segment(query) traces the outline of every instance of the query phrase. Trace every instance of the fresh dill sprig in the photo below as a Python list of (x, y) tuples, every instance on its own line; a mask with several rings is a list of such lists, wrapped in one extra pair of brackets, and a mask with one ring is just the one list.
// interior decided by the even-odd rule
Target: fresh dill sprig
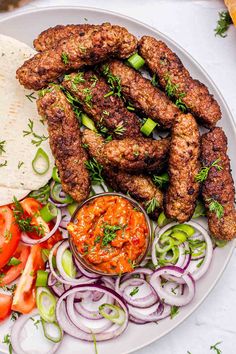
[(38, 98), (34, 96), (35, 92), (33, 92), (27, 95), (24, 95), (30, 100), (28, 101), (32, 102)]
[(119, 123), (115, 129), (114, 128), (114, 133), (117, 135), (123, 135), (126, 129), (123, 125), (123, 123)]
[(175, 103), (175, 104), (181, 111), (185, 112), (187, 111), (187, 107), (183, 101), (181, 100), (187, 95), (183, 92), (178, 92), (179, 86), (180, 85), (172, 83), (171, 77), (168, 75), (167, 74), (165, 78), (166, 84), (165, 90), (167, 95), (170, 99), (176, 98)]
[(6, 160), (2, 163), (0, 163), (0, 168), (3, 167), (7, 166), (7, 160)]
[(217, 346), (223, 342), (220, 341), (215, 344), (211, 346), (210, 345), (210, 350), (214, 350), (216, 353), (217, 354), (221, 354), (222, 353), (221, 349), (217, 348)]
[(209, 202), (209, 211), (215, 213), (217, 218), (220, 219), (223, 217), (224, 213), (224, 207), (217, 201), (212, 198), (210, 198), (206, 200), (208, 201), (206, 202)]
[(166, 187), (167, 183), (168, 185), (169, 179), (168, 173), (164, 173), (161, 175), (154, 175), (152, 176), (153, 182), (161, 188), (162, 188)]
[(155, 209), (159, 207), (159, 203), (155, 197), (153, 198), (149, 201), (146, 204), (146, 212), (149, 214), (153, 213), (155, 210)]
[(23, 165), (25, 163), (23, 161), (19, 161), (18, 164), (17, 168), (18, 167), (19, 170)]
[(180, 314), (179, 313), (179, 307), (178, 307), (174, 305), (174, 306), (171, 307), (171, 313), (170, 314), (172, 320), (176, 315)]
[(158, 87), (158, 80), (156, 74), (154, 73), (151, 80), (151, 84), (155, 87)]
[(13, 349), (11, 341), (11, 337), (10, 334), (6, 334), (8, 335), (5, 335), (3, 340), (2, 343), (8, 345), (9, 354), (12, 354), (13, 353)]
[(42, 224), (36, 225), (32, 224), (32, 217), (25, 217), (23, 209), (20, 203), (15, 196), (13, 199), (13, 205), (14, 207), (13, 212), (16, 224), (18, 225), (21, 231), (28, 232), (36, 232), (38, 236), (44, 236), (45, 232), (44, 228)]
[(219, 18), (217, 22), (217, 26), (214, 30), (215, 32), (215, 36), (217, 36), (217, 35), (223, 38), (224, 38), (228, 35), (226, 33), (229, 28), (229, 27), (233, 22), (228, 11), (221, 11), (223, 12), (219, 12)]
[(69, 57), (67, 53), (63, 52), (61, 55), (61, 59), (64, 64), (67, 65), (69, 62)]
[(31, 143), (36, 146), (39, 147), (43, 141), (45, 141), (49, 138), (44, 135), (41, 136), (34, 132), (34, 122), (30, 119), (29, 118), (28, 127), (29, 131), (25, 130), (23, 132), (23, 137), (25, 137), (29, 135), (32, 135), (34, 139), (31, 140)]
[(6, 153), (5, 148), (6, 141), (4, 140), (2, 141), (0, 141), (0, 156), (4, 153)]
[(99, 185), (103, 183), (104, 181), (102, 174), (103, 167), (100, 163), (99, 165), (98, 161), (94, 158), (91, 159), (85, 162), (85, 165), (90, 175), (90, 176), (92, 183), (92, 184)]
[[(106, 76), (107, 80), (107, 82), (111, 88), (112, 90), (110, 92), (103, 97), (109, 97), (107, 96), (108, 94), (110, 95), (114, 94), (119, 97), (123, 96), (122, 95), (122, 91), (121, 82), (120, 78), (119, 78), (111, 73), (109, 69), (109, 65), (108, 64), (104, 64), (102, 68), (102, 73)], [(112, 92), (111, 94), (109, 93), (111, 92)]]
[(219, 171), (220, 171), (224, 168), (218, 164), (222, 160), (219, 158), (215, 160), (211, 165), (207, 167), (208, 166), (203, 166), (199, 172), (195, 177), (195, 181), (198, 182), (203, 182), (207, 179), (209, 172), (212, 167), (214, 167)]

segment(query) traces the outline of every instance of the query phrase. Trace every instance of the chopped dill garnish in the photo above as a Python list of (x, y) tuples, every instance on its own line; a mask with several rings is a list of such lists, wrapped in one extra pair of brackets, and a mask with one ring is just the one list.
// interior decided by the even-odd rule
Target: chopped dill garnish
[(0, 141), (0, 156), (4, 153), (6, 153), (5, 148), (6, 141), (4, 140), (2, 141)]
[(85, 162), (85, 165), (87, 169), (89, 172), (92, 183), (92, 184), (97, 185), (99, 185), (103, 183), (104, 181), (102, 174), (103, 167), (100, 163), (99, 165), (98, 161), (94, 158), (91, 159)]
[(31, 140), (31, 143), (36, 146), (39, 147), (43, 141), (45, 141), (49, 138), (44, 135), (41, 136), (39, 135), (33, 131), (34, 127), (34, 122), (30, 119), (29, 118), (28, 127), (29, 131), (25, 130), (23, 132), (23, 137), (25, 137), (29, 135), (32, 135), (34, 139)]
[(219, 18), (217, 22), (217, 26), (214, 30), (215, 32), (215, 36), (217, 36), (217, 35), (223, 38), (224, 38), (228, 35), (226, 33), (229, 28), (229, 27), (233, 22), (228, 11), (221, 11), (223, 12), (219, 12)]
[(212, 167), (214, 167), (219, 171), (223, 169), (223, 167), (218, 164), (221, 160), (220, 158), (216, 160), (208, 167), (207, 166), (203, 166), (199, 172), (195, 177), (195, 181), (199, 182), (203, 182), (207, 179), (209, 172)]
[(224, 213), (224, 207), (217, 201), (212, 198), (208, 199), (207, 198), (207, 202), (209, 202), (209, 211), (215, 213), (217, 218), (220, 219), (223, 217)]
[(146, 204), (146, 212), (149, 214), (153, 213), (155, 210), (155, 209), (159, 207), (159, 203), (155, 197), (153, 198), (149, 201)]
[(24, 95), (30, 100), (28, 101), (32, 102), (37, 99), (34, 95), (36, 93), (34, 92), (31, 93), (27, 95)]
[(63, 52), (61, 55), (61, 59), (64, 64), (67, 65), (69, 62), (69, 57), (67, 53)]

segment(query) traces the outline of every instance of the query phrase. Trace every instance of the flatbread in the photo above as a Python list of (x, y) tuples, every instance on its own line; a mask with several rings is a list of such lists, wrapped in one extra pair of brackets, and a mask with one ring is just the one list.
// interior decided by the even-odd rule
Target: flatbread
[[(44, 141), (38, 146), (32, 144), (32, 140), (39, 141), (30, 134), (24, 137), (23, 131), (29, 131), (29, 120), (33, 121), (33, 131), (40, 136), (48, 136), (46, 122), (42, 123), (42, 119), (38, 114), (36, 104), (37, 93), (23, 88), (16, 79), (16, 69), (23, 64), (23, 62), (34, 55), (35, 51), (27, 45), (8, 36), (0, 35), (0, 142), (5, 141), (4, 148), (6, 152), (0, 152), (0, 165), (7, 161), (7, 165), (0, 168), (0, 205), (8, 204), (12, 202), (14, 196), (18, 199), (25, 197), (30, 191), (38, 189), (47, 183), (51, 176), (54, 164), (54, 160), (51, 152), (48, 139)], [(50, 162), (50, 167), (47, 173), (43, 175), (39, 175), (35, 173), (32, 167), (32, 162), (40, 146), (48, 155)]]

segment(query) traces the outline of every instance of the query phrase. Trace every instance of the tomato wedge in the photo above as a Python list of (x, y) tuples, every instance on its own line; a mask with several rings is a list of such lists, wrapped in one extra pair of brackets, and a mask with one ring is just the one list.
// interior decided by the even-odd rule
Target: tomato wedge
[[(36, 200), (37, 199), (31, 198), (25, 198), (24, 200), (20, 202), (24, 212), (24, 216), (27, 217), (31, 217), (32, 219), (31, 224), (36, 226), (41, 225), (44, 231), (44, 234), (46, 234), (50, 231), (49, 226), (42, 218), (39, 214), (39, 211), (42, 207), (41, 203)], [(38, 239), (39, 235), (35, 232), (31, 232), (27, 234), (32, 238)]]
[(15, 222), (13, 211), (7, 206), (1, 206), (0, 209), (0, 269), (7, 264), (9, 260), (13, 255), (19, 243), (21, 233), (18, 226)]
[(12, 297), (11, 295), (4, 294), (0, 294), (0, 321), (2, 321), (6, 319), (10, 314), (11, 313)]
[(15, 258), (19, 261), (20, 261), (20, 264), (16, 265), (8, 266), (7, 264), (1, 271), (2, 275), (0, 279), (0, 286), (4, 286), (9, 284), (18, 278), (21, 274), (25, 267), (28, 257), (30, 253), (30, 247), (22, 244), (23, 243), (19, 243), (19, 244), (16, 251), (13, 256)]
[(38, 269), (44, 269), (44, 263), (41, 254), (41, 248), (39, 245), (35, 245), (31, 248), (30, 253), (23, 272), (16, 289), (13, 299), (12, 310), (17, 311), (21, 313), (26, 314), (33, 310), (35, 306), (35, 282)]

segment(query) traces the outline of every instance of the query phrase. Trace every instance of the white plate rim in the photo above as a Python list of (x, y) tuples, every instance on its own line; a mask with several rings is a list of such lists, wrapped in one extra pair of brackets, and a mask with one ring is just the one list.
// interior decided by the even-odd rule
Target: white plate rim
[[(207, 72), (197, 60), (190, 54), (185, 49), (169, 36), (158, 30), (154, 27), (132, 17), (113, 11), (105, 9), (93, 7), (70, 5), (71, 6), (63, 5), (58, 6), (45, 6), (39, 7), (35, 9), (21, 10), (19, 12), (10, 14), (2, 19), (0, 19), (0, 25), (12, 19), (35, 13), (48, 11), (63, 10), (81, 10), (91, 12), (99, 12), (103, 14), (110, 14), (119, 18), (133, 22), (154, 32), (171, 43), (187, 56), (193, 63), (204, 75), (210, 82), (215, 91), (220, 97), (223, 103), (229, 117), (234, 131), (235, 136), (236, 134), (236, 122), (234, 119), (227, 102), (219, 89), (213, 80)], [(223, 266), (221, 270), (218, 274), (216, 278), (209, 288), (205, 293), (200, 301), (180, 320), (173, 326), (157, 336), (150, 340), (148, 340), (143, 344), (137, 346), (130, 351), (124, 352), (119, 354), (130, 354), (137, 350), (141, 349), (149, 345), (170, 333), (196, 311), (209, 295), (211, 293), (222, 276), (230, 260), (234, 250), (234, 247), (236, 247), (236, 239), (231, 242), (231, 248), (224, 262)]]

